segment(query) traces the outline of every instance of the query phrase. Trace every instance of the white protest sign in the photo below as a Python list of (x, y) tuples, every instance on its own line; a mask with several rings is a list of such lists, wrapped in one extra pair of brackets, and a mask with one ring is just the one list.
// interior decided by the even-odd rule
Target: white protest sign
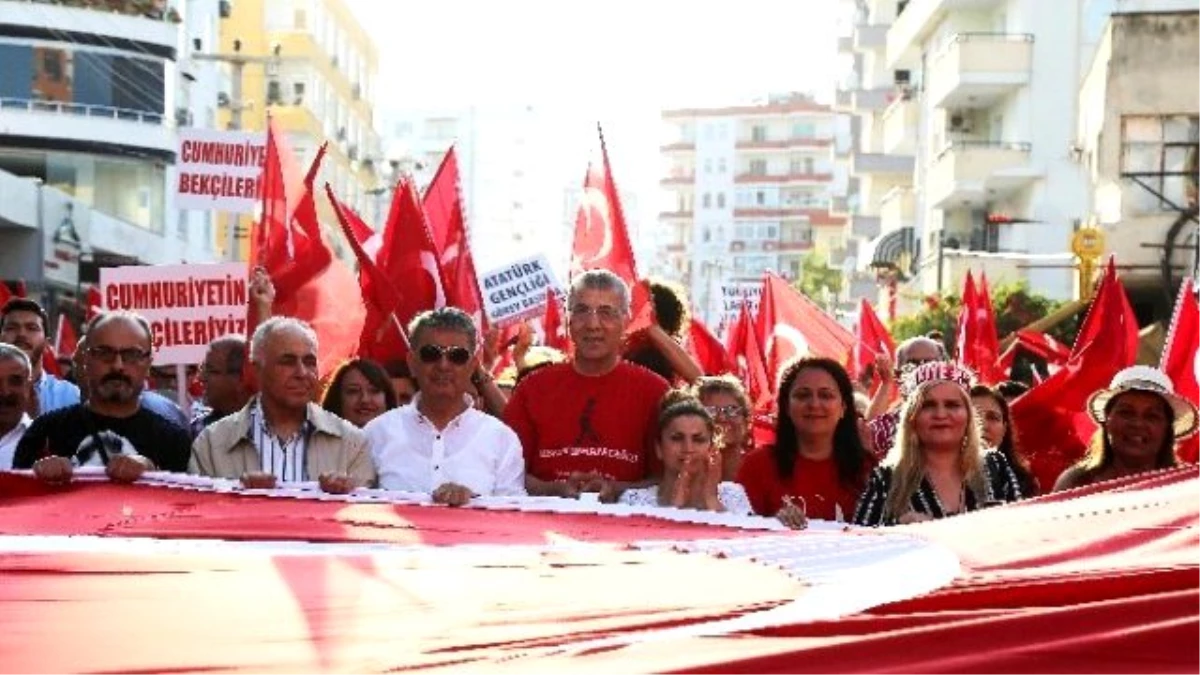
[(556, 295), (561, 296), (563, 292), (545, 255), (537, 254), (491, 271), (481, 276), (481, 289), (487, 315), (493, 325), (502, 326), (541, 314), (544, 310), (548, 289), (553, 289)]
[(201, 363), (209, 342), (224, 335), (245, 333), (247, 308), (247, 263), (218, 263), (212, 264), (146, 266), (131, 266), (100, 269), (102, 311), (126, 310), (146, 317), (151, 326), (155, 365)]
[(266, 153), (266, 132), (225, 131), (182, 127), (178, 131), (179, 141), (176, 166), (175, 203), (179, 209), (208, 210), (241, 213), (252, 213), (260, 202), (260, 185)]
[(740, 312), (744, 300), (752, 317), (757, 314), (762, 290), (762, 282), (754, 282), (738, 283), (734, 282), (721, 285), (721, 318), (722, 324), (727, 326), (737, 319)]

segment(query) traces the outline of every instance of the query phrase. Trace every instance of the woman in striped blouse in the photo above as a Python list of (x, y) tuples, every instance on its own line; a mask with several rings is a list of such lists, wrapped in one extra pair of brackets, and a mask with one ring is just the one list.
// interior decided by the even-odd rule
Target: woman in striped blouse
[(1022, 498), (1019, 483), (1009, 463), (1001, 453), (986, 449), (981, 442), (979, 426), (969, 393), (974, 381), (970, 371), (954, 363), (941, 362), (924, 364), (906, 374), (909, 393), (901, 412), (901, 424), (893, 445), (883, 463), (874, 470), (856, 508), (854, 523), (870, 526), (904, 524), (942, 518)]

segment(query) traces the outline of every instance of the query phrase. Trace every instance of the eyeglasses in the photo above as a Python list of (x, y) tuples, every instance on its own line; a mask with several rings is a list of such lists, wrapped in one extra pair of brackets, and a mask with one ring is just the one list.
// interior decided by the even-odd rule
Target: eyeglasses
[(467, 349), (460, 346), (444, 346), (428, 344), (422, 346), (418, 351), (418, 355), (420, 362), (427, 364), (433, 364), (438, 362), (444, 357), (451, 363), (455, 365), (464, 365), (471, 359), (472, 353)]
[(133, 365), (141, 364), (148, 360), (151, 355), (151, 351), (134, 348), (115, 349), (107, 346), (95, 346), (87, 348), (87, 353), (92, 357), (104, 363), (109, 364), (114, 363), (117, 357), (121, 358), (122, 362)]
[(571, 319), (583, 321), (590, 316), (596, 316), (601, 322), (610, 323), (617, 321), (622, 315), (622, 311), (615, 307), (607, 305), (603, 305), (596, 307), (590, 307), (586, 305), (576, 305), (570, 308), (570, 315)]
[(715, 417), (726, 418), (732, 418), (740, 416), (744, 413), (741, 406), (736, 404), (730, 404), (722, 406), (706, 406), (706, 410)]

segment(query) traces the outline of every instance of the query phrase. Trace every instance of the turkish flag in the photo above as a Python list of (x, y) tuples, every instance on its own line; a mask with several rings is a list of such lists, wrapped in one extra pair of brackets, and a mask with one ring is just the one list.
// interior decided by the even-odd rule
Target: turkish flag
[(543, 340), (544, 345), (566, 353), (570, 351), (570, 341), (568, 337), (560, 300), (552, 288), (547, 288), (545, 312), (542, 318)]
[(974, 371), (982, 383), (990, 385), (1004, 379), (998, 368), (1000, 355), (999, 344), (993, 311), (985, 278), (977, 287), (969, 270), (965, 280), (963, 296), (957, 327), (957, 355), (960, 362)]
[(401, 325), (405, 326), (421, 312), (447, 306), (446, 283), (439, 264), (437, 252), (419, 195), (413, 181), (406, 177), (397, 186), (389, 221), (385, 226), (380, 250), (375, 260), (381, 272), (403, 291), (394, 310)]
[(443, 159), (424, 195), (423, 204), (441, 271), (446, 283), (446, 300), (449, 305), (456, 307), (473, 316), (481, 330), (487, 330), (487, 320), (466, 226), (461, 196), (459, 172), (455, 149), (452, 145)]
[(103, 299), (98, 287), (94, 285), (89, 285), (85, 293), (85, 325), (93, 319), (98, 314), (102, 311), (102, 307)]
[(602, 130), (599, 131), (602, 160), (602, 167), (589, 165), (583, 186), (584, 190), (577, 216), (572, 249), (570, 273), (572, 277), (582, 272), (594, 269), (606, 269), (621, 277), (631, 290), (631, 321), (625, 332), (629, 335), (648, 327), (654, 321), (652, 296), (647, 283), (639, 283), (634, 255), (618, 191), (612, 173)]
[[(1069, 347), (1056, 340), (1051, 336), (1041, 332), (1029, 329), (1017, 329), (1015, 340), (999, 359), (1000, 373), (1005, 374), (1010, 372), (1016, 354), (1019, 349), (1024, 349), (1036, 356), (1045, 360), (1048, 365), (1056, 369), (1064, 364), (1069, 360), (1071, 351)], [(1034, 370), (1035, 377), (1038, 372)]]
[(754, 319), (750, 314), (748, 303), (744, 297), (739, 314), (731, 327), (728, 335), (727, 352), (735, 364), (737, 374), (744, 383), (753, 407), (759, 412), (768, 412), (775, 406), (772, 397), (774, 388), (765, 365), (761, 349), (761, 340), (755, 330)]
[(757, 321), (756, 331), (763, 346), (764, 361), (773, 389), (781, 368), (787, 361), (806, 355), (827, 357), (844, 364), (850, 356), (855, 344), (854, 335), (809, 299), (776, 274), (767, 271), (764, 277), (764, 283)]
[[(860, 376), (869, 370), (873, 371), (876, 357), (883, 353), (894, 358), (895, 348), (894, 340), (868, 301), (864, 297), (860, 301), (858, 321), (856, 325), (852, 364), (855, 376)], [(874, 373), (872, 380), (877, 381), (879, 375)]]
[(356, 353), (361, 357), (370, 358), (382, 363), (403, 358), (408, 352), (409, 344), (404, 329), (394, 314), (401, 301), (401, 295), (392, 282), (380, 271), (374, 259), (364, 248), (363, 243), (371, 237), (370, 229), (355, 212), (337, 199), (330, 185), (326, 183), (325, 190), (341, 227), (359, 263), (359, 282), (360, 295), (365, 304), (365, 315)]
[(1113, 376), (1122, 369), (1134, 364), (1138, 345), (1138, 324), (1116, 271), (1114, 262), (1111, 258), (1066, 365), (1013, 402), (1011, 410), (1013, 423), (1023, 443), (1022, 447), (1043, 490), (1049, 490), (1062, 471), (1082, 457), (1096, 427), (1086, 413), (1086, 403), (1091, 394), (1108, 386)]
[(66, 358), (72, 358), (78, 346), (78, 339), (74, 328), (65, 314), (60, 314), (59, 319), (58, 328), (54, 345), (54, 350), (59, 357)]
[(723, 344), (708, 329), (704, 322), (693, 316), (690, 320), (689, 331), (685, 346), (688, 352), (700, 367), (705, 375), (717, 375), (734, 371), (737, 367), (732, 364)]
[[(1186, 278), (1180, 289), (1161, 357), (1160, 367), (1172, 381), (1175, 393), (1196, 405), (1200, 405), (1200, 353), (1197, 346), (1200, 339), (1200, 311), (1193, 279)], [(1200, 458), (1199, 436), (1193, 435), (1178, 446), (1178, 456), (1184, 461), (1195, 464)]]

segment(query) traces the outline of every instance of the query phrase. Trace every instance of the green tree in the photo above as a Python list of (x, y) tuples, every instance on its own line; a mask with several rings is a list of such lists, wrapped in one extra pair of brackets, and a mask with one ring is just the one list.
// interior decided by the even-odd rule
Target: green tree
[[(1066, 303), (1053, 300), (1030, 290), (1027, 283), (1023, 281), (998, 285), (990, 290), (999, 339), (1003, 340), (1008, 334), (1033, 322), (1061, 308)], [(927, 297), (921, 310), (914, 314), (899, 318), (889, 327), (896, 342), (915, 336), (928, 334), (933, 331), (940, 331), (944, 337), (944, 344), (949, 352), (953, 354), (957, 322), (962, 303), (960, 295), (951, 294), (939, 297)], [(1083, 312), (1080, 312), (1052, 327), (1047, 333), (1067, 345), (1073, 344)], [(1031, 368), (1036, 364), (1045, 373), (1045, 362), (1022, 351), (1014, 363), (1014, 377), (1023, 381), (1029, 381)]]
[(841, 271), (829, 266), (820, 254), (816, 252), (811, 252), (802, 258), (799, 278), (792, 286), (816, 302), (823, 304), (827, 293), (838, 295), (844, 287), (844, 279)]

